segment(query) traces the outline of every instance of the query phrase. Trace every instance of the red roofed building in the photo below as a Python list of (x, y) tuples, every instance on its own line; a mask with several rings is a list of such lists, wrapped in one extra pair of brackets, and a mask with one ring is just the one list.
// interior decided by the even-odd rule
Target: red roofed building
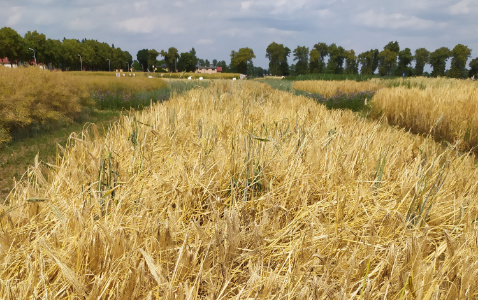
[(7, 57), (3, 58), (0, 58), (0, 64), (4, 65), (6, 67), (15, 67), (17, 66), (16, 63), (14, 64), (11, 63)]
[(222, 71), (222, 67), (200, 67), (196, 69), (196, 73), (203, 73), (208, 74), (217, 73), (221, 73)]

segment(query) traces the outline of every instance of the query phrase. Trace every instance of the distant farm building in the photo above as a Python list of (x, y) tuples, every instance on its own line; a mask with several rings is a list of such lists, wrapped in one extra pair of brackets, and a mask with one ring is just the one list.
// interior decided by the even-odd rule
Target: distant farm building
[[(6, 57), (4, 58), (0, 58), (0, 65), (11, 68), (17, 68), (19, 65), (18, 61), (11, 61)], [(37, 66), (42, 69), (44, 69), (47, 67), (40, 63), (36, 64), (35, 60), (31, 60), (27, 62), (20, 62), (20, 65), (26, 65)], [(52, 69), (51, 63), (50, 65), (50, 69)]]
[(222, 71), (222, 67), (200, 67), (196, 69), (196, 73), (210, 74), (217, 73), (221, 73)]
[(6, 67), (15, 67), (13, 68), (17, 67), (17, 64), (15, 63), (12, 64), (9, 59), (5, 57), (6, 58), (0, 58), (0, 64)]

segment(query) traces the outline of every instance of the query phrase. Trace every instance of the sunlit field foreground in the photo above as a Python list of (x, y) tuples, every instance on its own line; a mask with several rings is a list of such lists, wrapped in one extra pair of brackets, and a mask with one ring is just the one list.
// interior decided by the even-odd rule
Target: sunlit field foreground
[(257, 298), (300, 299), (323, 298), (337, 299), (478, 298), (477, 203), (478, 198), (477, 173), (473, 157), (461, 156), (427, 139), (358, 117), (349, 111), (331, 111), (309, 99), (274, 90), (262, 83), (231, 81), (213, 81), (208, 88), (194, 90), (121, 119), (103, 139), (96, 137), (94, 127), (82, 136), (73, 136), (55, 165), (45, 165), (37, 161), (9, 196), (9, 206), (1, 209), (0, 250), (0, 295), (6, 299), (45, 298), (131, 299), (154, 298), (198, 299)]

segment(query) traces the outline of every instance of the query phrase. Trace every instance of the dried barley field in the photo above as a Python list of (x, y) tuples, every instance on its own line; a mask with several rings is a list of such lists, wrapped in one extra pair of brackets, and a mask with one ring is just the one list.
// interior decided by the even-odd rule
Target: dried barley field
[(1, 208), (0, 250), (0, 294), (5, 299), (43, 298), (100, 299), (272, 299), (413, 299), (449, 299), (478, 297), (477, 204), (478, 197), (477, 172), (473, 157), (460, 155), (428, 139), (356, 116), (351, 111), (331, 111), (309, 99), (274, 90), (264, 84), (252, 82), (214, 81), (206, 88), (197, 89), (123, 118), (111, 128), (105, 138), (98, 137), (93, 126), (82, 135), (73, 135), (54, 166), (36, 161), (8, 197), (9, 205)]
[(390, 124), (397, 125), (409, 129), (414, 133), (428, 134), (439, 140), (445, 140), (454, 145), (462, 151), (477, 151), (478, 143), (478, 83), (470, 80), (461, 80), (440, 78), (436, 79), (417, 78), (405, 80), (396, 80), (391, 82), (392, 87), (383, 89), (377, 92), (373, 99), (373, 106), (374, 114), (385, 117)]
[(339, 94), (346, 94), (367, 91), (373, 92), (376, 91), (384, 86), (380, 81), (363, 81), (359, 82), (352, 80), (335, 81), (323, 80), (309, 80), (305, 81), (297, 81), (293, 82), (292, 86), (294, 89), (319, 94), (326, 98), (334, 97)]

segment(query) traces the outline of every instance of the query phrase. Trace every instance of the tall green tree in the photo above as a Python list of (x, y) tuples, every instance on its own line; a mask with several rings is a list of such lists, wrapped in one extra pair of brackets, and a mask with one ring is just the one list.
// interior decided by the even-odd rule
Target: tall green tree
[(327, 63), (326, 72), (326, 73), (333, 74), (342, 74), (344, 69), (343, 66), (345, 58), (345, 50), (344, 48), (333, 43), (333, 44), (329, 45), (328, 51), (329, 55), (329, 59)]
[(285, 47), (285, 56), (284, 60), (280, 63), (281, 72), (283, 76), (288, 76), (290, 73), (288, 61), (287, 57), (289, 57), (291, 53), (291, 50), (287, 47)]
[(469, 77), (473, 77), (473, 75), (475, 79), (478, 79), (478, 58), (475, 58), (470, 61), (469, 66), (470, 68), (468, 74)]
[(316, 49), (315, 48), (311, 50), (309, 56), (309, 69), (310, 73), (314, 74), (319, 73), (320, 69), (320, 52)]
[(384, 50), (379, 53), (379, 74), (382, 76), (389, 76), (396, 73), (397, 65), (397, 59), (400, 49), (398, 42), (394, 42), (390, 41), (385, 47), (384, 45)]
[(280, 76), (287, 75), (288, 71), (288, 65), (287, 58), (290, 54), (290, 49), (282, 44), (280, 44), (273, 42), (266, 48), (266, 56), (269, 60), (269, 68), (271, 75)]
[(355, 54), (354, 50), (353, 49), (351, 50), (346, 50), (345, 53), (345, 68), (344, 73), (347, 74), (358, 74), (358, 66), (357, 57)]
[(385, 49), (379, 53), (379, 72), (380, 76), (388, 76), (392, 75), (396, 67), (397, 55), (398, 54), (388, 49)]
[(326, 70), (326, 66), (325, 59), (329, 54), (329, 46), (325, 43), (321, 42), (314, 45), (314, 49), (317, 50), (320, 55), (317, 65), (317, 72), (313, 72), (316, 73), (324, 73)]
[(431, 75), (436, 77), (437, 76), (443, 76), (445, 75), (446, 63), (448, 59), (449, 59), (451, 55), (451, 51), (446, 47), (437, 48), (434, 52), (430, 53), (430, 57), (429, 58), (430, 64), (432, 67), (432, 71)]
[[(139, 58), (137, 54), (136, 57), (137, 57), (139, 62), (149, 71), (154, 71), (155, 68), (159, 67), (156, 62), (157, 62), (159, 54), (161, 54), (155, 49), (143, 49)], [(146, 63), (144, 63), (144, 60), (146, 56)], [(143, 51), (146, 50), (146, 53)]]
[(422, 76), (423, 74), (425, 65), (429, 62), (429, 59), (430, 53), (427, 49), (423, 48), (419, 48), (415, 50), (415, 57), (414, 55), (415, 62), (415, 66), (414, 75), (417, 76)]
[(230, 58), (231, 56), (231, 61), (230, 65), (232, 70), (239, 73), (244, 74), (248, 74), (248, 68), (250, 69), (252, 65), (252, 59), (256, 57), (252, 49), (245, 47), (247, 48), (240, 48), (237, 52), (233, 50), (231, 53)]
[(56, 66), (61, 68), (61, 63), (60, 65), (62, 54), (62, 44), (60, 40), (57, 40), (47, 39), (45, 49), (43, 55), (45, 65), (46, 63), (49, 67), (54, 68), (52, 67)]
[(29, 47), (25, 47), (25, 43), (23, 38), (16, 31), (9, 27), (4, 27), (0, 29), (0, 58), (4, 58), (6, 57), (13, 63), (20, 61), (24, 56)]
[(388, 49), (389, 50), (398, 54), (400, 51), (400, 47), (398, 42), (396, 40), (395, 42), (391, 41), (385, 46), (384, 45), (384, 50)]
[(295, 71), (297, 75), (303, 74), (307, 74), (309, 72), (308, 67), (309, 52), (309, 48), (304, 46), (298, 46), (293, 52), (294, 60), (296, 63), (295, 67)]
[[(88, 70), (99, 71), (101, 70), (104, 71), (108, 70), (108, 63), (107, 59), (110, 59), (111, 53), (111, 48), (108, 44), (99, 42), (95, 40), (90, 40), (84, 39), (81, 44), (81, 49), (83, 61), (83, 67)], [(126, 70), (128, 62), (131, 66), (131, 62), (128, 60), (128, 56), (126, 58), (124, 67)]]
[(374, 72), (378, 69), (379, 63), (379, 51), (378, 49), (374, 49), (373, 51), (372, 49), (372, 73), (376, 73)]
[(177, 62), (178, 57), (179, 59), (179, 54), (177, 49), (174, 47), (170, 47), (167, 52), (163, 50), (161, 52), (161, 56), (163, 56), (167, 66), (170, 72), (176, 72)]
[(194, 48), (187, 52), (181, 53), (181, 54), (178, 60), (178, 71), (194, 72), (195, 71), (197, 66), (198, 60), (195, 54)]
[(409, 48), (405, 48), (405, 49), (399, 52), (398, 55), (398, 64), (397, 69), (395, 73), (397, 76), (401, 76), (404, 71), (406, 76), (412, 76), (413, 74), (413, 70), (410, 66), (410, 65), (413, 60), (413, 56), (410, 49)]
[(82, 54), (82, 48), (81, 44), (78, 40), (74, 39), (64, 39), (62, 42), (62, 54), (61, 61), (62, 69), (71, 71), (76, 70), (81, 70), (80, 57), (77, 56)]
[(45, 55), (47, 44), (46, 35), (38, 33), (35, 29), (33, 32), (29, 31), (25, 34), (24, 39), (25, 43), (25, 47), (35, 50), (35, 57), (33, 57), (33, 50), (28, 49), (26, 59), (30, 61), (36, 58), (37, 63), (44, 63), (45, 59)]
[(222, 72), (225, 73), (231, 72), (230, 71), (229, 67), (226, 62), (227, 61), (222, 60), (217, 62), (217, 67), (221, 67), (222, 68)]
[(461, 44), (457, 44), (451, 52), (452, 58), (451, 63), (451, 67), (448, 73), (448, 76), (454, 78), (466, 78), (467, 76), (466, 63), (468, 59), (471, 55), (471, 50), (466, 46)]
[[(142, 49), (137, 52), (136, 58), (139, 64), (142, 65), (142, 71), (145, 71), (145, 69), (149, 69), (149, 65), (148, 61), (149, 55), (148, 49)], [(157, 55), (156, 56), (157, 58)]]
[(130, 67), (133, 63), (132, 56), (130, 53), (126, 51), (122, 51), (122, 49), (120, 48), (112, 48), (110, 53), (111, 59), (111, 69), (126, 69), (128, 63)]
[[(149, 49), (151, 50), (148, 50), (147, 67), (148, 70), (150, 71), (154, 71), (154, 67), (155, 68), (159, 67), (156, 65), (157, 59), (157, 58), (160, 54), (157, 50), (153, 49)], [(161, 51), (161, 54), (164, 58), (163, 52), (165, 51)]]
[(359, 62), (361, 66), (360, 73), (363, 75), (373, 75), (375, 72), (378, 66), (379, 60), (379, 53), (378, 49), (372, 49), (368, 51), (366, 51), (358, 55), (358, 62)]

